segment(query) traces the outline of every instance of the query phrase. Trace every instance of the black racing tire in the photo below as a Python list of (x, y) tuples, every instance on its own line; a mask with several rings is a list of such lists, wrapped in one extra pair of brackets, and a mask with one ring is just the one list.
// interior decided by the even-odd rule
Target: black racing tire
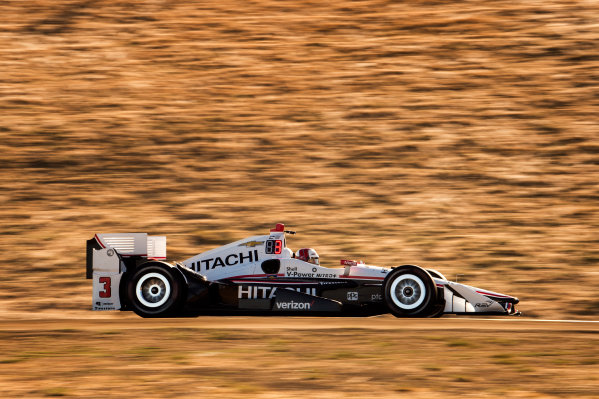
[(437, 299), (436, 303), (430, 310), (427, 316), (425, 317), (434, 318), (438, 318), (443, 316), (445, 312), (444, 313), (446, 302), (444, 296), (444, 288), (441, 288), (437, 287)]
[(155, 263), (151, 264), (143, 265), (133, 273), (127, 284), (127, 298), (131, 309), (140, 316), (146, 318), (175, 316), (182, 306), (184, 290), (184, 281), (179, 271), (172, 267), (163, 264)]
[(433, 278), (437, 278), (442, 280), (446, 280), (447, 282), (447, 278), (440, 272), (436, 270), (432, 269), (426, 269), (426, 270)]
[(437, 313), (437, 289), (433, 279), (427, 271), (417, 266), (411, 265), (404, 265), (393, 269), (386, 277), (383, 283), (383, 291), (385, 303), (392, 314), (397, 317), (429, 317)]

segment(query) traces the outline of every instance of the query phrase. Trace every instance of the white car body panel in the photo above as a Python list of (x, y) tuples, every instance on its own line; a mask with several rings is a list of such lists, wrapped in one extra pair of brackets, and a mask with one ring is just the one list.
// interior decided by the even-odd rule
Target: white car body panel
[(258, 273), (255, 271), (263, 260), (281, 258), (291, 256), (287, 252), (277, 255), (267, 255), (265, 252), (265, 242), (270, 239), (284, 240), (284, 233), (273, 234), (260, 236), (254, 236), (240, 240), (234, 242), (196, 255), (181, 262), (184, 266), (197, 272), (203, 275), (210, 281), (214, 281), (226, 278), (241, 276), (250, 276)]
[(119, 288), (120, 280), (122, 275), (121, 270), (121, 262), (119, 257), (113, 248), (105, 248), (98, 250), (94, 250), (93, 257), (94, 266), (93, 275), (93, 283), (92, 306), (92, 310), (117, 310), (121, 308), (119, 293)]

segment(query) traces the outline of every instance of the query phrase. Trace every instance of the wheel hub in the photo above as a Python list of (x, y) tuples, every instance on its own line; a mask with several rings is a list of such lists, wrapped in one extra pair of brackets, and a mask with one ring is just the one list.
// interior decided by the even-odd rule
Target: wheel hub
[(417, 301), (420, 297), (422, 291), (417, 281), (410, 279), (405, 279), (400, 282), (396, 291), (398, 300), (405, 305), (411, 305)]
[(420, 277), (414, 274), (407, 273), (397, 276), (391, 283), (389, 290), (390, 294), (390, 298), (397, 307), (406, 310), (410, 310), (418, 308), (424, 301), (427, 295), (427, 289), (424, 283)]
[(171, 294), (171, 286), (168, 279), (163, 275), (159, 273), (148, 273), (140, 278), (136, 286), (136, 296), (138, 301), (143, 305), (150, 308), (157, 308), (167, 302)]

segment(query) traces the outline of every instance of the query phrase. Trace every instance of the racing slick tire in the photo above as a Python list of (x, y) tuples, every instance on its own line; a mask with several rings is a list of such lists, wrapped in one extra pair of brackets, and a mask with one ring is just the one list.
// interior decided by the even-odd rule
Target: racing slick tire
[(184, 281), (179, 271), (172, 267), (158, 263), (143, 265), (135, 271), (127, 283), (127, 298), (131, 309), (140, 316), (148, 318), (155, 317), (167, 317), (176, 315), (181, 308), (184, 296)]
[(432, 277), (427, 271), (417, 266), (411, 265), (404, 265), (393, 269), (386, 277), (383, 284), (384, 301), (392, 314), (397, 317), (427, 317), (436, 316), (438, 312), (437, 301), (437, 290), (436, 285)]

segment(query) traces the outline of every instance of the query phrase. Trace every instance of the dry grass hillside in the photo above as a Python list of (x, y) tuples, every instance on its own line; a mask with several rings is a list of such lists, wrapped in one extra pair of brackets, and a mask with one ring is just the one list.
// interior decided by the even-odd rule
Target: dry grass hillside
[(123, 1), (7, 0), (0, 2), (0, 254), (0, 311), (3, 317), (81, 311), (90, 308), (91, 284), (84, 279), (84, 242), (96, 232), (145, 231), (168, 236), (170, 258), (182, 259), (222, 243), (262, 231), (281, 221), (300, 232), (290, 243), (291, 247), (315, 246), (325, 264), (336, 265), (342, 256), (384, 265), (411, 263), (437, 268), (448, 276), (521, 297), (521, 310), (534, 317), (597, 318), (599, 281), (599, 24), (599, 4), (594, 1), (330, 1)]

